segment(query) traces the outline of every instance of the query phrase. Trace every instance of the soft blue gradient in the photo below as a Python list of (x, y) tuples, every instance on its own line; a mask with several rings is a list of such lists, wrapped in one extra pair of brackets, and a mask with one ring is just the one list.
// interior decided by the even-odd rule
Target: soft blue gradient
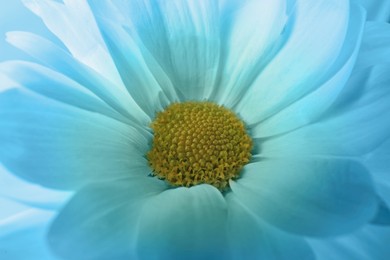
[[(363, 0), (369, 12), (347, 0), (288, 0), (262, 1), (254, 0), (194, 1), (178, 0), (80, 1), (24, 0), (25, 4), (38, 18), (16, 1), (8, 3), (1, 10), (2, 32), (8, 31), (6, 41), (26, 54), (0, 40), (1, 58), (0, 71), (21, 87), (4, 90), (11, 82), (0, 81), (0, 162), (4, 168), (0, 175), (0, 184), (8, 187), (0, 191), (3, 208), (0, 217), (0, 255), (1, 259), (63, 259), (203, 259), (207, 260), (300, 259), (337, 259), (378, 260), (388, 255), (390, 186), (388, 166), (390, 129), (390, 75), (390, 24), (383, 22), (388, 14), (377, 9), (387, 5), (384, 1), (376, 7)], [(253, 161), (244, 168), (239, 179), (230, 181), (231, 190), (223, 193), (208, 184), (175, 188), (151, 176), (146, 156), (152, 137), (149, 125), (155, 114), (169, 104), (188, 100), (210, 100), (232, 109), (246, 122), (255, 144)], [(12, 199), (24, 204), (16, 204), (7, 199)]]

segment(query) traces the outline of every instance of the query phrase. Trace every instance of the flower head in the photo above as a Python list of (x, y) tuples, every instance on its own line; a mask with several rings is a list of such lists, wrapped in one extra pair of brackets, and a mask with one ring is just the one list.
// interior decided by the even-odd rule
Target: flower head
[[(62, 42), (63, 46), (28, 32), (12, 32), (7, 35), (8, 41), (35, 58), (38, 62), (12, 61), (2, 63), (0, 69), (22, 86), (3, 92), (0, 97), (0, 161), (15, 175), (48, 188), (75, 191), (74, 195), (58, 213), (47, 235), (48, 244), (55, 255), (68, 259), (313, 259), (320, 250), (316, 240), (352, 233), (370, 222), (375, 223), (387, 207), (386, 201), (377, 194), (375, 181), (362, 158), (372, 153), (389, 137), (390, 122), (384, 112), (390, 109), (387, 85), (390, 79), (379, 66), (379, 76), (365, 85), (359, 78), (373, 64), (365, 58), (364, 39), (365, 13), (362, 8), (348, 1), (333, 0), (219, 1), (212, 0), (198, 1), (185, 0), (77, 1), (25, 0), (25, 5), (40, 17), (46, 25)], [(377, 58), (374, 65), (386, 60)]]

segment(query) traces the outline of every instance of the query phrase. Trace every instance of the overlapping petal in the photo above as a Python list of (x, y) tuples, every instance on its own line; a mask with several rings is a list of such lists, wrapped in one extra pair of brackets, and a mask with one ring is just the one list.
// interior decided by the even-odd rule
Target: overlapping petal
[(390, 83), (390, 77), (388, 73), (389, 66), (383, 65), (368, 69), (352, 76), (342, 93), (335, 102), (328, 112), (326, 117), (316, 123), (306, 126), (284, 135), (271, 138), (258, 140), (262, 150), (262, 155), (267, 157), (276, 156), (301, 156), (314, 155), (353, 156), (364, 155), (374, 150), (389, 137), (390, 125), (389, 114), (390, 104), (388, 100), (390, 96), (390, 90), (388, 86)]
[(51, 260), (56, 258), (50, 251), (46, 243), (46, 234), (50, 222), (54, 215), (54, 213), (50, 211), (28, 209), (0, 221), (0, 256), (4, 259), (34, 259)]
[[(127, 91), (122, 89), (116, 84), (105, 78), (103, 74), (99, 74), (91, 68), (74, 59), (70, 54), (53, 43), (39, 36), (26, 32), (8, 32), (7, 39), (10, 43), (24, 51), (57, 73), (39, 66), (21, 62), (6, 62), (1, 65), (1, 70), (4, 71), (17, 82), (24, 86), (37, 91), (37, 80), (46, 78), (48, 84), (38, 86), (40, 94), (45, 94), (49, 91), (53, 93), (57, 92), (57, 97), (65, 98), (76, 94), (74, 89), (93, 93), (113, 109), (122, 115), (128, 118), (130, 122), (134, 121), (139, 123), (146, 124), (150, 120), (134, 101)], [(63, 87), (59, 89), (50, 84), (53, 80), (57, 81), (54, 85), (59, 85), (58, 80), (62, 82)], [(25, 77), (21, 77), (20, 70), (25, 72)], [(70, 105), (81, 105), (72, 103)], [(49, 95), (52, 99), (54, 97)]]
[(123, 87), (112, 60), (104, 44), (89, 6), (86, 1), (67, 0), (62, 3), (56, 1), (46, 0), (22, 0), (28, 8), (42, 19), (48, 29), (57, 36), (75, 58), (85, 64), (94, 69), (109, 79), (117, 85)]
[(324, 240), (311, 240), (310, 243), (314, 250), (315, 250), (317, 259), (321, 260), (325, 260), (330, 258), (336, 260), (352, 259), (361, 260), (369, 260), (386, 259), (390, 253), (390, 249), (385, 241), (390, 239), (390, 227), (379, 227), (370, 225), (366, 225), (361, 229), (349, 235), (334, 239)]
[(4, 166), (18, 176), (47, 187), (63, 189), (74, 189), (86, 183), (106, 180), (123, 179), (131, 177), (130, 169), (136, 169), (142, 174), (148, 175), (149, 171), (146, 160), (143, 156), (146, 152), (147, 146), (147, 139), (130, 126), (104, 116), (58, 102), (19, 89), (15, 89), (2, 93), (0, 103), (0, 140), (2, 144), (0, 148), (0, 159)]
[(349, 13), (350, 8), (349, 1), (318, 1), (312, 2), (299, 0), (295, 2), (295, 8), (290, 21), (293, 25), (289, 36), (284, 45), (277, 54), (267, 65), (264, 69), (258, 76), (253, 84), (248, 90), (235, 109), (248, 124), (252, 125), (268, 117), (317, 88), (319, 83), (324, 80), (326, 72), (337, 58), (342, 48), (348, 27)]
[(326, 81), (321, 83), (319, 87), (304, 97), (292, 103), (274, 115), (257, 124), (251, 128), (251, 134), (253, 138), (265, 137), (284, 133), (316, 121), (322, 116), (338, 97), (344, 88), (348, 80), (355, 65), (357, 55), (358, 55), (365, 22), (365, 12), (359, 7), (352, 4), (350, 12), (349, 24), (347, 34), (343, 46), (337, 59), (332, 65), (331, 69), (327, 72)]
[(156, 179), (146, 177), (130, 181), (112, 182), (89, 186), (78, 192), (72, 200), (62, 210), (59, 215), (55, 220), (50, 230), (48, 237), (48, 241), (54, 251), (60, 256), (66, 259), (137, 259), (135, 249), (139, 227), (141, 209), (143, 208), (145, 203), (166, 189), (166, 185)]
[(245, 207), (235, 193), (228, 193), (226, 198), (229, 211), (228, 222), (228, 230), (229, 246), (230, 250), (229, 254), (232, 260), (273, 259), (314, 259), (313, 251), (303, 238), (289, 234), (267, 224)]
[[(33, 207), (45, 209), (52, 210), (58, 209), (63, 206), (72, 195), (72, 192), (64, 192), (56, 190), (51, 189), (47, 189), (40, 186), (24, 180), (14, 175), (8, 171), (0, 164), (0, 184), (1, 186), (0, 195), (13, 201), (16, 202)], [(10, 208), (5, 206), (1, 206), (2, 209)]]
[(259, 217), (264, 218), (267, 222), (294, 233), (313, 236), (324, 236), (337, 235), (352, 231), (373, 218), (377, 209), (378, 203), (372, 181), (366, 169), (357, 162), (344, 160), (311, 158), (297, 159), (267, 160), (245, 166), (244, 172), (239, 180), (231, 182), (231, 187), (238, 199)]
[(226, 223), (227, 215), (227, 208), (225, 200), (219, 190), (209, 185), (200, 185), (189, 188), (182, 187), (168, 190), (158, 195), (145, 203), (141, 217), (138, 226), (138, 235), (137, 248), (141, 259), (189, 259), (193, 260), (202, 259), (208, 260), (219, 259), (229, 259), (229, 253), (227, 249), (226, 233), (227, 229)]

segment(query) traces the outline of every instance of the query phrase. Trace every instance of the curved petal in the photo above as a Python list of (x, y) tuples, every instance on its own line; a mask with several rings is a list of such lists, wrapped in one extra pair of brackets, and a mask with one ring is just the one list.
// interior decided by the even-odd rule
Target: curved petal
[[(66, 76), (80, 84), (80, 86), (89, 90), (117, 111), (132, 120), (140, 122), (146, 125), (149, 121), (149, 119), (136, 103), (126, 90), (121, 89), (118, 84), (114, 84), (87, 66), (78, 61), (68, 53), (51, 42), (34, 34), (26, 32), (9, 32), (7, 35), (7, 41), (24, 51), (41, 62), (46, 66)], [(26, 69), (24, 63), (15, 67), (15, 62), (10, 64), (6, 62), (3, 66), (8, 74), (20, 82), (20, 74), (19, 70)], [(47, 91), (48, 85), (40, 88)], [(26, 84), (30, 83), (22, 80), (21, 84)], [(43, 79), (46, 75), (41, 75)]]
[[(5, 219), (21, 212), (29, 208), (27, 206), (8, 198), (0, 194), (0, 209), (1, 207), (0, 216), (0, 220), (3, 219)], [(1, 181), (0, 183), (1, 185)]]
[(138, 169), (141, 174), (147, 175), (150, 171), (144, 155), (147, 151), (147, 140), (133, 128), (104, 116), (86, 111), (70, 106), (18, 89), (3, 92), (0, 96), (0, 161), (14, 174), (27, 180), (50, 188), (69, 189), (74, 189), (88, 182), (109, 180), (121, 178), (132, 178), (129, 169)]
[(6, 219), (0, 220), (0, 257), (3, 259), (21, 259), (19, 260), (38, 259), (48, 260), (54, 258), (46, 244), (45, 236), (47, 231), (48, 225), (54, 216), (54, 212), (29, 209)]
[[(133, 123), (130, 119), (136, 120), (135, 117), (126, 118), (116, 111), (124, 111), (111, 99), (106, 103), (104, 102), (91, 92), (85, 89), (80, 85), (59, 73), (34, 63), (19, 61), (10, 61), (6, 62), (0, 63), (0, 71), (6, 73), (16, 84), (48, 97), (88, 111), (95, 112), (115, 119), (119, 121), (125, 122), (139, 127), (140, 123)], [(142, 118), (142, 114), (134, 113), (136, 116), (139, 115), (138, 119)], [(107, 103), (115, 103), (111, 106), (107, 105)], [(147, 118), (142, 121), (147, 122)]]
[(48, 240), (51, 247), (55, 253), (66, 259), (138, 259), (135, 255), (136, 237), (140, 218), (141, 210), (146, 202), (159, 194), (166, 189), (166, 185), (161, 181), (153, 178), (144, 177), (144, 178), (130, 181), (112, 182), (99, 185), (94, 185), (88, 186), (77, 193), (71, 201), (63, 209), (53, 223), (48, 235)]
[(242, 176), (237, 182), (231, 181), (231, 187), (238, 199), (258, 216), (283, 229), (294, 233), (312, 236), (324, 236), (337, 235), (352, 231), (371, 220), (376, 212), (378, 203), (371, 179), (366, 169), (356, 162), (343, 160), (327, 159), (316, 159), (275, 160), (269, 160), (247, 165)]
[(276, 56), (272, 59), (256, 79), (247, 94), (242, 98), (235, 109), (248, 124), (252, 125), (266, 118), (310, 92), (314, 90), (323, 79), (323, 77), (336, 59), (339, 54), (343, 44), (348, 26), (349, 14), (349, 1), (329, 0), (314, 1), (296, 0), (295, 5), (294, 14), (289, 22), (294, 23), (292, 30), (287, 41)]
[(328, 240), (310, 240), (310, 244), (315, 252), (318, 260), (326, 260), (330, 259), (339, 260), (351, 259), (358, 260), (370, 260), (387, 259), (390, 254), (390, 248), (387, 243), (390, 239), (390, 227), (379, 227), (370, 225), (366, 225), (364, 228), (352, 234), (340, 238)]
[(301, 99), (298, 100), (262, 122), (251, 128), (251, 137), (265, 137), (284, 133), (308, 124), (318, 119), (333, 103), (343, 89), (350, 76), (353, 67), (355, 66), (356, 58), (359, 52), (361, 39), (365, 22), (365, 18), (364, 11), (359, 7), (352, 5), (348, 31), (346, 37), (344, 44), (339, 56), (332, 66), (328, 73), (328, 80), (322, 84), (315, 90)]
[(390, 170), (389, 166), (390, 156), (390, 138), (375, 150), (369, 154), (362, 160), (367, 167), (370, 171), (373, 177), (377, 187), (377, 191), (383, 200), (390, 206)]
[(368, 22), (367, 21), (363, 39), (362, 46), (357, 62), (356, 71), (375, 65), (384, 64), (390, 64), (390, 23)]
[(358, 3), (365, 7), (367, 11), (367, 19), (371, 21), (375, 21), (390, 22), (390, 2), (386, 0), (353, 0), (353, 1)]
[[(97, 19), (108, 18), (119, 22), (124, 26), (139, 46), (144, 46), (141, 51), (146, 50), (146, 56), (152, 55), (163, 70), (168, 76), (181, 100), (203, 100), (209, 97), (215, 84), (218, 68), (220, 49), (220, 42), (218, 30), (218, 1), (211, 0), (197, 1), (176, 0), (172, 1), (154, 0), (112, 1), (112, 4), (89, 0), (92, 5)], [(146, 58), (146, 62), (150, 68), (156, 65), (154, 59), (150, 64)]]
[(69, 192), (63, 192), (44, 188), (38, 185), (30, 183), (16, 177), (9, 172), (0, 164), (0, 183), (1, 187), (0, 194), (1, 195), (14, 201), (34, 207), (51, 210), (56, 209), (64, 205), (64, 204), (73, 194)]
[(118, 71), (128, 91), (140, 107), (152, 118), (154, 117), (156, 113), (174, 101), (178, 101), (178, 98), (173, 99), (172, 94), (173, 85), (169, 84), (160, 85), (150, 70), (146, 61), (142, 54), (141, 49), (135, 41), (125, 30), (125, 29), (109, 21), (99, 23), (104, 38), (112, 56)]
[(50, 31), (57, 36), (75, 58), (92, 68), (109, 79), (116, 85), (123, 86), (110, 56), (104, 44), (91, 11), (86, 1), (66, 0), (62, 3), (49, 0), (23, 0), (23, 3), (33, 12), (42, 19), (45, 24)]
[(279, 0), (271, 1), (262, 1), (250, 0), (248, 1), (228, 1), (221, 7), (220, 28), (221, 45), (220, 68), (220, 80), (217, 86), (216, 92), (213, 97), (215, 101), (228, 107), (233, 107), (244, 94), (244, 93), (274, 54), (279, 46), (278, 42), (280, 38), (284, 38), (283, 31), (287, 18), (287, 7), (286, 1)]
[(366, 154), (372, 151), (389, 138), (390, 128), (390, 116), (388, 112), (390, 109), (390, 91), (389, 87), (390, 81), (389, 66), (377, 66), (373, 69), (364, 70), (359, 74), (354, 74), (340, 96), (326, 114), (322, 120), (281, 136), (257, 141), (262, 150), (262, 155), (269, 157), (313, 155), (353, 156)]
[(209, 185), (200, 185), (189, 188), (179, 188), (168, 190), (158, 195), (144, 205), (138, 228), (137, 249), (141, 259), (189, 259), (193, 260), (202, 259), (208, 260), (219, 259), (229, 259), (228, 253), (226, 249), (227, 244), (226, 237), (226, 226), (227, 210), (226, 203), (221, 193), (215, 188)]
[(255, 216), (246, 208), (241, 203), (234, 193), (230, 193), (226, 195), (227, 204), (229, 209), (228, 222), (228, 228), (230, 255), (232, 259), (236, 260), (271, 259), (287, 260), (290, 259), (314, 259), (314, 255), (310, 247), (303, 238), (286, 233), (265, 223), (256, 216)]

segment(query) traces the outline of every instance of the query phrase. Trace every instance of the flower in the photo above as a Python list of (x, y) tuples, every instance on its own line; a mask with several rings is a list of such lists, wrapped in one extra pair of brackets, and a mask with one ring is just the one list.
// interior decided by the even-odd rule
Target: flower
[(389, 77), (386, 73), (389, 59), (388, 37), (389, 25), (365, 24), (365, 11), (357, 5), (341, 0), (295, 1), (223, 1), (145, 0), (123, 1), (75, 1), (28, 0), (24, 2), (62, 42), (57, 44), (29, 32), (11, 32), (6, 36), (9, 42), (37, 59), (37, 63), (22, 61), (10, 61), (1, 64), (1, 70), (22, 87), (4, 91), (0, 96), (0, 159), (3, 165), (16, 176), (49, 189), (72, 191), (76, 194), (60, 208), (47, 235), (48, 244), (55, 255), (67, 259), (308, 259), (324, 256), (334, 242), (329, 237), (348, 235), (368, 225), (388, 224), (388, 187), (384, 186), (376, 167), (385, 166), (378, 154), (387, 154), (390, 123), (387, 113), (390, 106), (388, 93)]

